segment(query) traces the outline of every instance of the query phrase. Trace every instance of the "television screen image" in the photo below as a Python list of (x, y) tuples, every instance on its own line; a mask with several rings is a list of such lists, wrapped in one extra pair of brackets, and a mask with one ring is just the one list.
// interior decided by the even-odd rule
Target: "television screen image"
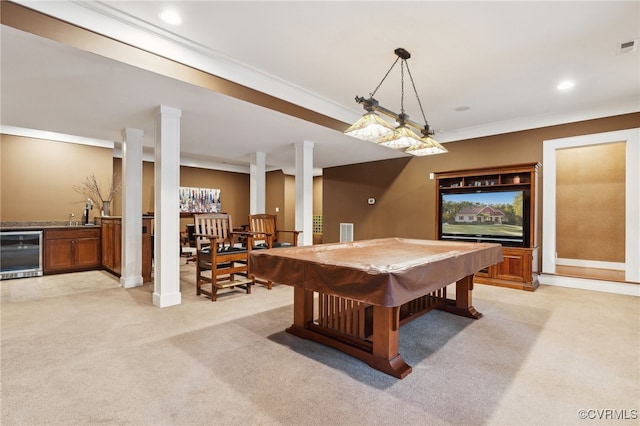
[(440, 217), (440, 236), (444, 239), (470, 239), (480, 241), (501, 241), (522, 244), (524, 240), (525, 230), (523, 230), (526, 194), (524, 190), (509, 190), (505, 191), (491, 190), (487, 191), (460, 193), (442, 193)]

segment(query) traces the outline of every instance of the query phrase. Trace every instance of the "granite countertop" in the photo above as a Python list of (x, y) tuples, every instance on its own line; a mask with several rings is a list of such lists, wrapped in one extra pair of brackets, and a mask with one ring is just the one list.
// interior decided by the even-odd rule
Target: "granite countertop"
[[(0, 230), (4, 231), (25, 230), (33, 230), (61, 228), (92, 228), (101, 227), (101, 219), (121, 219), (121, 216), (106, 216), (102, 217), (95, 217), (93, 221), (86, 225), (81, 220), (73, 221), (71, 226), (68, 221), (4, 221), (0, 222)], [(153, 219), (153, 216), (143, 215), (143, 220), (148, 218)]]
[[(102, 216), (101, 219), (122, 219), (122, 216)], [(154, 215), (143, 214), (142, 217), (144, 219), (154, 219)]]
[(0, 230), (12, 231), (15, 230), (34, 230), (60, 228), (91, 228), (100, 227), (100, 225), (92, 222), (86, 226), (80, 221), (72, 221), (73, 225), (69, 225), (69, 221), (6, 221), (4, 222), (0, 222)]

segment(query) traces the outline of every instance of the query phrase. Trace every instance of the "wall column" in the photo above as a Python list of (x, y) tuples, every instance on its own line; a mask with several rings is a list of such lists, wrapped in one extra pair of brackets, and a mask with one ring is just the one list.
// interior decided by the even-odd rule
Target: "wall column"
[(179, 219), (179, 205), (178, 201), (180, 174), (180, 126), (181, 110), (165, 106), (159, 106), (157, 113), (155, 148), (154, 196), (155, 224), (154, 251), (155, 266), (153, 304), (161, 308), (181, 303), (179, 255), (180, 250), (179, 243), (180, 228)]
[(314, 143), (309, 141), (295, 142), (295, 229), (302, 231), (301, 238), (298, 244), (304, 246), (313, 244), (313, 151)]
[(265, 213), (266, 197), (266, 168), (265, 164), (266, 154), (263, 152), (256, 152), (251, 154), (250, 165), (250, 214), (258, 214)]
[(122, 205), (122, 222), (121, 273), (120, 283), (122, 287), (127, 288), (143, 285), (142, 268), (142, 171), (143, 137), (144, 132), (139, 129), (127, 128), (122, 131), (123, 142), (122, 147), (123, 157), (122, 180), (123, 184)]

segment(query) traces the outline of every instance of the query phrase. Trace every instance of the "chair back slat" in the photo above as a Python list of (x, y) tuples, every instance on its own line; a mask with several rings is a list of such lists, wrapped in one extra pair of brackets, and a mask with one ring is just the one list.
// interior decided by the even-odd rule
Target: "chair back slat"
[[(253, 240), (257, 242), (264, 240), (267, 244), (269, 248), (285, 246), (290, 245), (297, 246), (298, 242), (298, 235), (303, 231), (279, 229), (277, 222), (277, 216), (270, 214), (255, 214), (249, 216), (249, 231), (254, 232)], [(291, 235), (292, 242), (279, 240), (282, 234)], [(262, 233), (262, 235), (256, 234), (254, 233)]]
[(250, 215), (250, 230), (253, 232), (258, 232), (270, 234), (274, 234), (276, 230), (276, 215), (260, 214)]
[(249, 216), (249, 231), (260, 234), (254, 234), (253, 240), (257, 243), (264, 241), (270, 248), (277, 240), (277, 233), (276, 231), (277, 227), (276, 216), (268, 214), (255, 214)]
[(217, 244), (232, 245), (231, 233), (233, 229), (230, 215), (225, 213), (205, 213), (201, 214), (194, 214), (194, 220), (196, 239), (196, 244), (199, 249), (203, 245), (209, 245), (209, 238), (205, 236), (213, 236), (217, 237)]

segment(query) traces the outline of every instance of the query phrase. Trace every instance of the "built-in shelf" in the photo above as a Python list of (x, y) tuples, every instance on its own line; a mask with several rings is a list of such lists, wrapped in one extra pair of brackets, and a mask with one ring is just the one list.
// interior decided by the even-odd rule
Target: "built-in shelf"
[[(435, 173), (437, 193), (436, 204), (437, 227), (436, 232), (438, 238), (445, 239), (442, 232), (443, 227), (443, 219), (442, 206), (443, 194), (469, 194), (477, 192), (489, 192), (493, 189), (499, 190), (523, 190), (527, 198), (523, 208), (527, 210), (523, 216), (526, 222), (522, 224), (523, 233), (521, 242), (502, 242), (498, 237), (494, 240), (470, 236), (459, 236), (460, 241), (484, 241), (502, 243), (504, 260), (499, 264), (490, 266), (475, 274), (473, 282), (534, 291), (539, 286), (535, 265), (537, 257), (537, 217), (536, 212), (537, 184), (539, 163), (532, 163), (509, 166), (479, 169), (472, 169)], [(454, 239), (457, 237), (448, 235), (446, 239)]]

